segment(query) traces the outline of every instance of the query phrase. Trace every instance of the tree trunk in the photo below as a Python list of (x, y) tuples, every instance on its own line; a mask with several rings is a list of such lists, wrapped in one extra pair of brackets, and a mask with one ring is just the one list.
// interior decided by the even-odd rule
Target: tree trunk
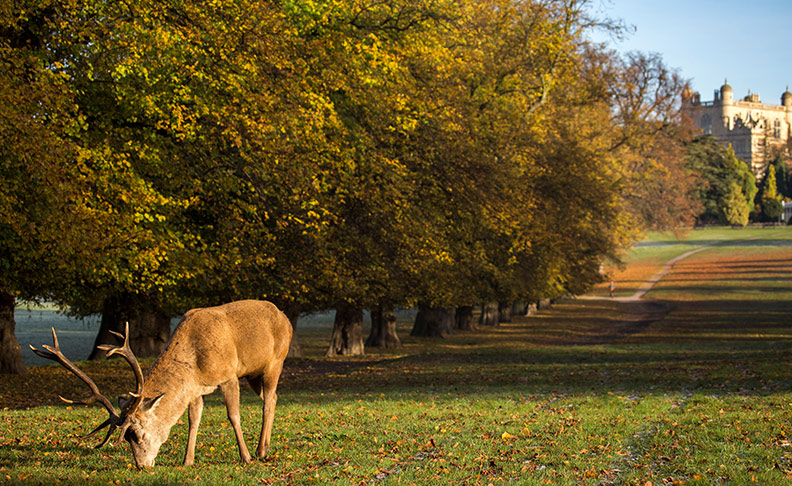
[(508, 303), (498, 303), (498, 319), (499, 323), (508, 323), (512, 322), (512, 305)]
[(171, 331), (171, 321), (170, 317), (160, 312), (141, 311), (132, 322), (130, 320), (130, 336), (129, 341), (135, 355), (139, 357), (157, 357), (165, 348), (168, 342)]
[(478, 330), (474, 322), (473, 317), (473, 306), (460, 306), (456, 308), (455, 317), (455, 329), (461, 330), (472, 331)]
[(372, 322), (370, 334), (366, 342), (366, 346), (386, 348), (387, 349), (400, 347), (401, 343), (396, 331), (396, 319), (392, 309), (386, 308), (379, 306), (371, 310), (371, 320)]
[(284, 311), (292, 326), (292, 336), (287, 357), (299, 357), (303, 356), (303, 353), (297, 337), (297, 324), (301, 313), (299, 307), (295, 306), (287, 306)]
[(525, 316), (527, 313), (528, 307), (527, 309), (527, 304), (524, 302), (515, 302), (512, 307), (512, 315)]
[(546, 309), (550, 309), (552, 306), (552, 300), (548, 298), (547, 299), (543, 299), (539, 300), (537, 306), (539, 310)]
[(95, 340), (94, 347), (88, 359), (97, 360), (105, 359), (108, 352), (98, 349), (98, 345), (107, 344), (120, 346), (123, 342), (109, 331), (124, 334), (125, 323), (129, 322), (130, 335), (129, 340), (130, 346), (136, 357), (158, 356), (166, 346), (171, 330), (169, 317), (159, 312), (144, 310), (137, 304), (135, 299), (128, 295), (108, 297), (104, 302), (100, 329)]
[(355, 356), (360, 356), (364, 355), (364, 345), (362, 335), (362, 329), (363, 313), (362, 308), (344, 303), (337, 306), (332, 336), (330, 346), (326, 356), (346, 355)]
[(15, 298), (10, 294), (0, 291), (0, 373), (5, 374), (27, 374), (27, 371), (22, 362), (21, 354), (21, 350), (15, 335), (15, 321), (14, 316)]
[(419, 305), (419, 310), (415, 320), (411, 335), (419, 337), (441, 337), (452, 332), (455, 320), (454, 317), (454, 308), (427, 307), (429, 306)]
[(499, 326), (499, 316), (498, 307), (499, 307), (497, 303), (487, 303), (482, 305), (482, 310), (479, 321), (479, 325), (490, 326)]

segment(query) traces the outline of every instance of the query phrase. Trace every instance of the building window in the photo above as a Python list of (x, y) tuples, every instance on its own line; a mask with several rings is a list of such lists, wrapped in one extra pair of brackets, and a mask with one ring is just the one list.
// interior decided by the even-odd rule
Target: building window
[(704, 132), (706, 134), (711, 134), (712, 132), (712, 120), (710, 115), (708, 114), (704, 114), (701, 119), (701, 128)]
[(773, 136), (776, 138), (781, 138), (781, 121), (779, 120), (775, 120), (774, 125)]

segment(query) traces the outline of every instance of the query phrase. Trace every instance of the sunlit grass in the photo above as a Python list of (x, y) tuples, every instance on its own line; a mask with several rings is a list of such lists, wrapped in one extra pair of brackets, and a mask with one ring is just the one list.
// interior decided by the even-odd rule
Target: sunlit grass
[(646, 297), (667, 300), (792, 300), (792, 232), (788, 230), (771, 238), (762, 238), (718, 245), (705, 250), (677, 263), (670, 272)]
[(693, 229), (682, 232), (651, 233), (642, 241), (626, 252), (623, 258), (624, 265), (618, 266), (612, 265), (604, 267), (609, 280), (596, 286), (591, 295), (608, 296), (608, 284), (611, 279), (616, 283), (615, 297), (628, 297), (638, 290), (640, 286), (662, 269), (666, 262), (689, 251), (705, 247), (713, 247), (700, 254), (702, 256), (719, 250), (723, 254), (746, 254), (751, 251), (759, 255), (769, 247), (781, 248), (785, 255), (788, 251), (787, 246), (792, 245), (792, 227), (775, 226), (771, 227), (752, 227), (746, 228), (712, 227)]
[[(329, 333), (316, 326), (300, 331), (307, 358), (288, 361), (281, 381), (271, 455), (246, 467), (239, 463), (236, 445), (219, 395), (209, 396), (199, 435), (195, 467), (181, 468), (188, 426), (176, 424), (152, 471), (136, 471), (127, 446), (92, 449), (97, 440), (76, 438), (104, 419), (102, 409), (59, 404), (55, 395), (84, 396), (81, 383), (56, 366), (33, 368), (27, 377), (0, 376), (0, 484), (473, 484), (583, 485), (638, 484), (788, 484), (792, 479), (792, 393), (792, 300), (789, 291), (792, 251), (788, 232), (773, 243), (714, 247), (680, 262), (651, 294), (668, 300), (657, 305), (566, 299), (538, 315), (474, 333), (459, 333), (437, 341), (409, 337), (410, 321), (398, 323), (404, 347), (383, 353), (369, 348), (364, 358), (323, 358)], [(124, 362), (80, 363), (112, 397), (133, 386)], [(261, 418), (261, 403), (247, 388), (242, 393), (242, 420), (249, 448), (255, 449)], [(667, 258), (649, 251), (645, 258)]]
[[(10, 484), (109, 483), (276, 484), (358, 484), (381, 480), (396, 484), (456, 483), (581, 484), (631, 484), (669, 480), (708, 484), (726, 476), (735, 484), (748, 484), (753, 477), (761, 484), (784, 484), (788, 462), (786, 432), (790, 417), (790, 325), (783, 315), (792, 309), (782, 306), (763, 310), (763, 303), (742, 304), (743, 313), (733, 313), (734, 307), (698, 307), (681, 301), (665, 319), (633, 334), (619, 318), (620, 303), (610, 302), (565, 301), (546, 313), (482, 333), (461, 333), (439, 341), (410, 341), (400, 355), (370, 353), (365, 359), (301, 360), (289, 362), (281, 383), (271, 457), (247, 467), (238, 464), (238, 452), (219, 396), (210, 396), (200, 432), (196, 467), (180, 467), (186, 439), (186, 424), (176, 425), (153, 470), (136, 472), (127, 447), (92, 450), (93, 441), (75, 438), (103, 418), (101, 408), (55, 406), (54, 392), (65, 385), (53, 380), (37, 400), (53, 404), (3, 412), (0, 427), (0, 477)], [(247, 390), (243, 392), (243, 423), (250, 448), (255, 447), (262, 409), (257, 397)], [(22, 383), (4, 379), (4, 385), (27, 388), (60, 369), (51, 367)], [(762, 324), (749, 330), (744, 319), (751, 314)], [(103, 362), (85, 367), (102, 377)], [(107, 379), (122, 370), (112, 362)], [(713, 315), (710, 321), (701, 320), (699, 312)]]

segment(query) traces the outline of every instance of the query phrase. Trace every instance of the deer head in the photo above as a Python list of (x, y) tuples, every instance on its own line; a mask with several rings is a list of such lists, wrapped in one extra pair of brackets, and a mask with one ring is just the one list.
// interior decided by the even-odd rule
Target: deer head
[(157, 428), (146, 428), (147, 424), (162, 395), (144, 399), (142, 395), (144, 380), (141, 368), (129, 345), (129, 326), (126, 322), (125, 335), (110, 331), (124, 341), (122, 346), (103, 345), (98, 348), (107, 351), (107, 357), (117, 354), (123, 357), (131, 366), (137, 381), (136, 392), (129, 392), (130, 400), (119, 399), (120, 415), (106, 397), (102, 395), (94, 381), (68, 359), (60, 350), (57, 335), (52, 328), (53, 346), (43, 345), (44, 350), (37, 349), (31, 345), (33, 352), (42, 357), (59, 363), (87, 384), (93, 394), (82, 400), (71, 400), (58, 395), (62, 401), (71, 404), (83, 404), (88, 405), (98, 402), (108, 411), (110, 417), (82, 438), (91, 437), (104, 428), (108, 428), (104, 440), (94, 448), (100, 448), (108, 442), (116, 429), (121, 429), (116, 445), (125, 439), (130, 444), (136, 464), (139, 468), (152, 466), (160, 447), (167, 437), (168, 433), (157, 433)]

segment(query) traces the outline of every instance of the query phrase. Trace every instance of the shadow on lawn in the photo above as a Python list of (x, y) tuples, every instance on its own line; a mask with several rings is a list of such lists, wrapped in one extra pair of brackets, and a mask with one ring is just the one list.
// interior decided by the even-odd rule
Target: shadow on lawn
[(738, 275), (740, 281), (753, 278), (745, 276), (759, 275), (766, 276), (760, 280), (773, 281), (777, 280), (786, 281), (789, 279), (779, 278), (782, 275), (792, 275), (792, 261), (772, 260), (764, 260), (760, 262), (750, 264), (717, 262), (717, 265), (707, 261), (694, 261), (689, 262), (683, 261), (674, 266), (673, 275), (678, 277), (681, 276), (701, 278), (702, 273), (706, 275), (707, 281), (714, 276), (727, 275), (734, 281)]
[[(742, 276), (739, 283), (748, 282), (792, 282), (792, 276), (788, 277), (746, 277)], [(716, 286), (722, 291), (724, 287), (722, 284), (726, 282), (734, 282), (734, 280), (728, 272), (725, 271), (720, 274), (715, 274), (711, 275), (709, 281), (722, 283)], [(663, 284), (672, 283), (689, 283), (689, 280), (682, 278), (667, 278), (663, 280)], [(697, 285), (692, 290), (702, 289), (711, 290), (714, 286), (709, 287)], [(783, 287), (779, 286), (778, 289), (786, 289), (787, 292), (792, 292), (792, 287), (788, 286)], [(674, 275), (680, 277), (685, 275), (685, 272), (679, 272)], [(756, 272), (756, 274), (768, 274), (765, 272)], [(686, 289), (691, 287), (686, 285)]]
[[(707, 298), (708, 296), (719, 295), (729, 292), (737, 293), (742, 292), (759, 292), (762, 294), (792, 294), (792, 287), (788, 286), (749, 285), (745, 285), (744, 282), (750, 282), (752, 279), (741, 279), (739, 284), (735, 283), (731, 288), (718, 282), (732, 282), (732, 280), (727, 278), (709, 280), (713, 283), (710, 285), (698, 285), (694, 286), (686, 285), (684, 280), (676, 280), (672, 279), (664, 280), (662, 285), (652, 289), (653, 295), (658, 296), (659, 292), (681, 295), (695, 296), (699, 298)], [(677, 285), (667, 285), (666, 282), (676, 282), (680, 283)], [(777, 282), (784, 280), (779, 278), (773, 278), (772, 281)]]
[(461, 333), (434, 342), (427, 352), (399, 356), (337, 361), (288, 360), (280, 386), (285, 395), (294, 392), (313, 394), (329, 392), (337, 395), (379, 393), (482, 395), (519, 392), (564, 394), (626, 392), (633, 394), (687, 392), (696, 391), (715, 394), (764, 395), (788, 390), (792, 381), (788, 357), (792, 348), (792, 325), (787, 317), (792, 313), (792, 303), (785, 301), (745, 302), (724, 301), (698, 302), (661, 302), (565, 301), (549, 313), (537, 317), (523, 318), (481, 334)]
[(741, 261), (731, 261), (720, 259), (716, 261), (705, 261), (703, 262), (694, 260), (690, 261), (683, 260), (676, 265), (679, 267), (689, 266), (692, 267), (699, 267), (705, 265), (709, 265), (721, 270), (747, 269), (752, 270), (768, 270), (772, 271), (781, 268), (788, 268), (792, 267), (792, 261), (786, 259), (778, 258), (776, 259), (762, 259), (749, 262)]
[(706, 246), (729, 247), (759, 247), (763, 246), (784, 247), (792, 246), (792, 240), (785, 238), (761, 238), (759, 239), (731, 240), (697, 240), (693, 239), (689, 240), (657, 241), (641, 242), (636, 244), (634, 248), (653, 248), (673, 246), (682, 246), (699, 247)]
[[(792, 380), (789, 355), (792, 350), (792, 301), (653, 301), (621, 302), (606, 300), (565, 300), (534, 317), (519, 317), (513, 322), (475, 332), (460, 332), (441, 339), (421, 339), (408, 336), (408, 323), (401, 323), (400, 333), (405, 346), (397, 352), (368, 349), (366, 358), (288, 359), (278, 388), (282, 399), (327, 401), (318, 397), (323, 393), (338, 400), (350, 395), (358, 399), (376, 399), (369, 394), (396, 399), (405, 394), (430, 399), (440, 392), (452, 396), (519, 394), (575, 394), (619, 392), (634, 394), (691, 392), (763, 395), (789, 390)], [(21, 408), (43, 405), (59, 406), (55, 393), (73, 397), (85, 396), (84, 385), (56, 365), (32, 368), (29, 376), (0, 376), (0, 407)], [(132, 388), (132, 377), (123, 363), (83, 363), (86, 370), (112, 398)], [(252, 404), (261, 403), (251, 390), (245, 388), (242, 399)], [(327, 336), (316, 333), (312, 339), (324, 343)]]

